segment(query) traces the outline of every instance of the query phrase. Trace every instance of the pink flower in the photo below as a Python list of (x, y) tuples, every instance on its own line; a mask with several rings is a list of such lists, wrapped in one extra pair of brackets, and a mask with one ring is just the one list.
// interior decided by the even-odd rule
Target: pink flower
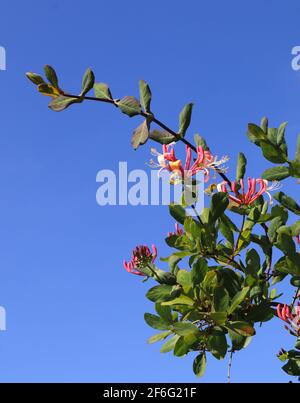
[(168, 237), (173, 236), (180, 236), (182, 235), (184, 231), (180, 228), (178, 223), (175, 223), (175, 232), (170, 232), (168, 233)]
[(295, 314), (292, 314), (292, 313), (289, 307), (285, 304), (284, 305), (278, 304), (277, 307), (277, 314), (279, 318), (288, 324), (289, 325), (284, 328), (289, 331), (292, 335), (299, 336), (300, 336), (300, 305), (295, 306), (294, 309)]
[(192, 165), (191, 163), (192, 159), (192, 150), (186, 145), (186, 156), (184, 166), (181, 160), (176, 158), (175, 152), (173, 147), (173, 143), (167, 145), (163, 145), (162, 152), (161, 154), (155, 149), (151, 149), (152, 154), (156, 156), (158, 163), (150, 163), (155, 167), (160, 167), (159, 174), (163, 169), (171, 172), (170, 182), (174, 184), (182, 182), (185, 177), (192, 177), (200, 171), (203, 171), (206, 183), (209, 179), (209, 169), (217, 169), (225, 173), (225, 169), (221, 167), (228, 159), (228, 157), (224, 157), (218, 161), (217, 158), (212, 155), (210, 151), (206, 150), (200, 146), (197, 147), (197, 156)]
[[(268, 187), (269, 181), (260, 178), (256, 179), (248, 178), (247, 183), (247, 192), (245, 189), (245, 184), (243, 179), (239, 180), (240, 189), (237, 188), (237, 182), (230, 182), (230, 191), (234, 193), (234, 195), (228, 194), (229, 198), (236, 203), (240, 205), (249, 205), (259, 198), (262, 194), (266, 193), (269, 197), (272, 204), (272, 198), (269, 192), (278, 189), (282, 186), (279, 182), (275, 181)], [(219, 192), (223, 192), (227, 193), (229, 184), (225, 181), (217, 185), (217, 189)]]
[(300, 246), (300, 236), (299, 233), (296, 237), (296, 241)]
[(128, 262), (124, 261), (123, 264), (127, 272), (138, 275), (142, 276), (146, 275), (138, 269), (146, 267), (149, 263), (153, 263), (155, 260), (157, 256), (157, 249), (155, 245), (152, 245), (152, 250), (153, 250), (152, 254), (149, 248), (149, 247), (145, 245), (140, 245), (142, 246), (137, 246), (133, 251), (131, 260)]

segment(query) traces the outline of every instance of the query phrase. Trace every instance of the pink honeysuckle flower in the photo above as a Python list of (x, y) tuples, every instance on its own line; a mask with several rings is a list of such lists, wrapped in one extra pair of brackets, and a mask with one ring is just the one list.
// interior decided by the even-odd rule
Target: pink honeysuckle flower
[(180, 228), (178, 223), (175, 223), (175, 232), (170, 232), (168, 233), (168, 237), (173, 236), (180, 236), (182, 235), (184, 231)]
[(173, 147), (174, 143), (167, 145), (163, 145), (161, 154), (156, 149), (152, 148), (151, 151), (152, 155), (156, 156), (158, 163), (150, 162), (155, 168), (160, 168), (159, 173), (163, 170), (171, 171), (170, 182), (176, 184), (182, 182), (185, 178), (192, 177), (200, 171), (204, 173), (205, 182), (209, 181), (209, 169), (215, 170), (217, 169), (221, 172), (226, 172), (226, 168), (222, 166), (228, 159), (228, 157), (224, 157), (218, 161), (217, 157), (212, 155), (210, 151), (206, 150), (200, 146), (197, 147), (197, 156), (192, 165), (192, 151), (190, 147), (186, 146), (186, 156), (184, 166), (181, 160), (176, 158), (175, 152)]
[(239, 180), (240, 189), (237, 188), (237, 182), (234, 181), (229, 184), (225, 181), (217, 185), (217, 191), (222, 192), (228, 193), (228, 186), (230, 186), (230, 191), (234, 193), (234, 195), (228, 194), (229, 198), (236, 203), (240, 205), (249, 205), (259, 198), (262, 194), (266, 193), (270, 197), (270, 202), (272, 205), (272, 195), (268, 192), (279, 189), (282, 185), (277, 181), (273, 181), (270, 186), (268, 181), (260, 178), (256, 179), (248, 178), (247, 183), (247, 191), (245, 191), (245, 184), (243, 179)]
[(155, 245), (152, 245), (152, 248), (153, 252), (150, 251), (149, 247), (145, 245), (140, 245), (142, 246), (137, 246), (133, 251), (131, 260), (128, 262), (124, 261), (123, 264), (127, 272), (138, 275), (142, 276), (146, 275), (140, 271), (139, 268), (141, 268), (146, 267), (149, 263), (153, 263), (155, 260), (157, 256), (157, 249)]
[(294, 307), (294, 315), (291, 311), (289, 307), (285, 304), (284, 305), (278, 304), (277, 307), (277, 314), (279, 318), (288, 324), (288, 325), (289, 326), (285, 325), (285, 329), (289, 331), (292, 335), (296, 336), (300, 336), (300, 307), (299, 303), (298, 305)]
[(298, 235), (300, 234), (296, 235), (296, 241), (300, 246), (300, 235)]

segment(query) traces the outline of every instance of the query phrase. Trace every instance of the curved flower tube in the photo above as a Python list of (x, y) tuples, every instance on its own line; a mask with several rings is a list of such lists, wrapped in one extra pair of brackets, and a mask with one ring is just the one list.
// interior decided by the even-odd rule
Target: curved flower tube
[[(270, 192), (279, 189), (282, 185), (277, 181), (273, 181), (270, 186), (268, 181), (260, 178), (256, 179), (252, 178), (247, 178), (247, 192), (245, 189), (245, 182), (242, 178), (239, 182), (240, 188), (238, 191), (236, 180), (230, 183), (230, 191), (234, 193), (234, 195), (228, 194), (229, 198), (236, 203), (240, 205), (250, 205), (256, 200), (263, 194), (265, 193), (269, 196), (271, 205), (273, 201)], [(228, 188), (229, 184), (225, 181), (217, 185), (217, 190), (220, 192), (228, 193)]]
[(299, 303), (298, 305), (294, 307), (295, 314), (292, 314), (292, 313), (289, 307), (285, 304), (284, 305), (278, 304), (277, 307), (277, 314), (279, 318), (288, 324), (289, 325), (284, 328), (289, 331), (292, 335), (296, 336), (300, 336), (300, 307)]

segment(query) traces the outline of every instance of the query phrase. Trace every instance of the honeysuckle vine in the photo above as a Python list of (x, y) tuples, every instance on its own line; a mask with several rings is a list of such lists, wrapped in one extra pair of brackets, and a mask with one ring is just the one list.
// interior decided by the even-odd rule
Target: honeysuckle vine
[[(255, 325), (271, 320), (283, 321), (289, 335), (296, 339), (294, 349), (286, 350), (281, 347), (277, 356), (284, 363), (283, 370), (291, 376), (300, 376), (300, 255), (299, 251), (300, 235), (300, 220), (294, 220), (300, 213), (300, 206), (292, 197), (284, 193), (284, 181), (288, 179), (300, 182), (300, 135), (298, 139), (296, 155), (290, 158), (285, 137), (286, 121), (277, 128), (269, 127), (268, 118), (263, 118), (259, 125), (249, 123), (247, 134), (250, 141), (260, 148), (264, 158), (273, 164), (258, 178), (246, 177), (247, 158), (239, 152), (235, 177), (226, 168), (227, 156), (218, 159), (201, 136), (196, 133), (193, 143), (185, 138), (191, 121), (193, 104), (186, 104), (180, 113), (178, 130), (173, 130), (157, 118), (151, 107), (152, 94), (149, 86), (143, 79), (139, 83), (140, 99), (130, 96), (114, 99), (107, 83), (96, 83), (94, 73), (89, 68), (84, 75), (80, 93), (76, 95), (62, 89), (54, 69), (46, 64), (45, 69), (46, 79), (36, 73), (27, 73), (27, 77), (36, 85), (39, 92), (51, 97), (50, 109), (59, 112), (74, 104), (89, 101), (109, 103), (130, 117), (141, 116), (145, 120), (134, 130), (131, 141), (134, 150), (151, 140), (161, 145), (161, 150), (152, 147), (151, 152), (156, 159), (150, 163), (151, 167), (169, 172), (170, 183), (183, 188), (182, 204), (171, 203), (168, 210), (175, 221), (175, 231), (166, 231), (166, 242), (173, 250), (168, 257), (159, 259), (168, 269), (162, 269), (157, 261), (158, 252), (156, 246), (141, 245), (134, 248), (130, 259), (122, 262), (126, 271), (146, 280), (150, 279), (156, 283), (146, 294), (147, 298), (154, 303), (156, 313), (145, 313), (145, 320), (148, 325), (160, 331), (149, 338), (149, 343), (163, 341), (161, 353), (172, 352), (176, 357), (194, 353), (193, 372), (200, 377), (205, 371), (207, 353), (221, 361), (229, 352), (228, 378), (230, 382), (233, 354), (246, 347), (256, 333)], [(195, 218), (187, 214), (187, 207), (196, 208), (186, 195), (187, 182), (191, 193), (197, 195), (197, 183), (193, 176), (201, 171), (207, 186), (205, 192), (210, 199), (209, 206), (197, 212)], [(274, 285), (284, 281), (295, 290), (291, 301), (283, 295), (276, 292)], [(208, 183), (212, 178), (212, 173), (220, 175), (220, 183)], [(185, 162), (177, 157), (177, 148), (185, 154)], [(184, 149), (180, 150), (180, 143), (184, 143)], [(93, 89), (94, 96), (87, 95)]]

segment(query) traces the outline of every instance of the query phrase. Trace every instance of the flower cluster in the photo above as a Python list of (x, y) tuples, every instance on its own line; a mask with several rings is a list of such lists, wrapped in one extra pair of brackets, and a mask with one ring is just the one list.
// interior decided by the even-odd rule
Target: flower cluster
[(142, 276), (146, 276), (145, 275), (140, 269), (147, 267), (148, 264), (154, 262), (157, 256), (157, 250), (155, 245), (152, 245), (152, 248), (153, 252), (150, 251), (149, 247), (145, 245), (140, 245), (142, 246), (137, 246), (133, 251), (131, 260), (128, 262), (124, 261), (123, 264), (127, 272), (138, 275)]
[(190, 147), (186, 146), (186, 156), (184, 166), (181, 160), (176, 158), (175, 151), (172, 143), (168, 145), (163, 145), (162, 152), (161, 154), (154, 148), (151, 149), (152, 155), (157, 156), (157, 163), (155, 163), (151, 160), (151, 165), (156, 168), (160, 168), (159, 173), (163, 170), (167, 170), (171, 173), (170, 180), (171, 184), (176, 184), (181, 183), (185, 179), (193, 176), (201, 171), (204, 173), (205, 182), (209, 181), (209, 169), (216, 170), (225, 173), (226, 169), (223, 164), (228, 161), (227, 155), (220, 160), (218, 160), (216, 156), (213, 156), (209, 150), (205, 150), (202, 146), (197, 146), (197, 156), (192, 165), (192, 151)]
[(252, 178), (248, 178), (247, 183), (247, 191), (245, 188), (245, 182), (242, 178), (239, 182), (234, 181), (229, 184), (225, 181), (217, 185), (217, 190), (220, 192), (228, 193), (228, 186), (230, 190), (235, 195), (229, 194), (228, 195), (231, 200), (239, 205), (245, 205), (247, 206), (251, 204), (261, 196), (265, 193), (269, 196), (271, 205), (272, 203), (272, 195), (268, 192), (279, 189), (282, 185), (277, 181), (273, 181), (270, 186), (268, 181), (260, 178), (256, 179)]
[(296, 336), (300, 336), (300, 305), (295, 306), (294, 309), (295, 314), (292, 314), (292, 313), (289, 307), (285, 304), (284, 305), (278, 304), (277, 309), (277, 314), (279, 318), (288, 324), (288, 325), (289, 326), (285, 325), (285, 329), (289, 331), (292, 335)]
[(168, 233), (168, 237), (173, 236), (181, 236), (183, 233), (184, 232), (183, 229), (180, 228), (178, 223), (175, 223), (175, 232), (170, 232)]

